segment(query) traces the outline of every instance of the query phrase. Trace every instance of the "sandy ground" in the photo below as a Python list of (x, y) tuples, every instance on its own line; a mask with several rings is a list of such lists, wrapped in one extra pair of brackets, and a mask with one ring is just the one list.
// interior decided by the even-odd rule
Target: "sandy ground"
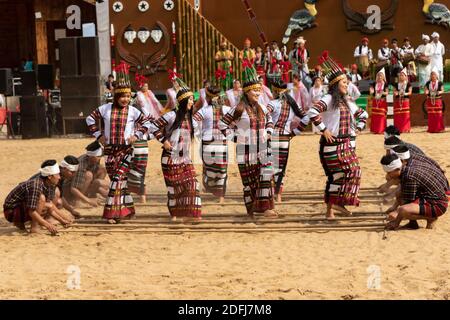
[[(425, 230), (421, 221), (421, 230), (389, 232), (387, 239), (383, 241), (383, 233), (376, 231), (282, 232), (274, 233), (204, 233), (169, 235), (147, 234), (64, 234), (58, 237), (26, 235), (6, 226), (3, 216), (0, 220), (1, 257), (0, 262), (0, 298), (5, 299), (272, 299), (448, 299), (450, 295), (450, 248), (448, 240), (450, 221), (447, 213), (438, 221), (436, 230)], [(48, 158), (60, 159), (67, 154), (81, 155), (91, 139), (44, 139), (40, 140), (1, 140), (0, 195), (1, 203), (12, 188), (35, 173), (41, 162)], [(310, 134), (293, 140), (285, 186), (286, 190), (323, 190), (325, 180), (318, 156), (318, 136)], [(382, 184), (384, 175), (378, 162), (383, 152), (383, 137), (364, 133), (358, 139), (358, 152), (363, 172), (362, 187), (373, 187)], [(418, 145), (450, 172), (449, 133), (433, 135), (426, 133), (424, 128), (416, 128), (412, 134), (404, 134), (404, 140)], [(149, 193), (165, 192), (159, 161), (161, 152), (159, 143), (151, 142), (147, 180)], [(293, 207), (280, 207), (279, 212), (323, 212), (323, 205), (299, 206)], [(230, 165), (229, 191), (241, 191), (241, 185), (236, 165)], [(79, 290), (68, 288), (73, 268), (79, 268), (81, 281)], [(242, 206), (219, 208), (222, 212), (246, 212)], [(378, 277), (380, 286), (369, 290), (367, 283)], [(364, 205), (357, 210), (376, 210), (375, 205)], [(100, 215), (101, 208), (90, 210)], [(168, 212), (160, 205), (156, 210)], [(197, 166), (199, 174), (202, 166)]]

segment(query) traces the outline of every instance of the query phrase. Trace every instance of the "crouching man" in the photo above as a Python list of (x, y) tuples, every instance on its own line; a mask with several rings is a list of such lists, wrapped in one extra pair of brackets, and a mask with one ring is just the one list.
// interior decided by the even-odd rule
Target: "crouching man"
[(51, 217), (65, 226), (70, 225), (71, 221), (61, 216), (59, 211), (53, 202), (55, 194), (55, 189), (59, 182), (60, 178), (60, 173), (59, 166), (55, 160), (47, 160), (41, 165), (40, 174), (38, 177), (30, 179), (21, 183), (12, 190), (8, 195), (5, 200), (3, 207), (6, 220), (12, 223), (21, 230), (26, 230), (25, 223), (31, 220), (31, 233), (39, 233), (42, 227), (46, 228), (54, 236), (57, 232), (57, 228), (48, 219)]
[(419, 157), (410, 157), (406, 156), (403, 162), (396, 153), (382, 157), (381, 162), (385, 171), (389, 175), (391, 179), (400, 179), (400, 184), (401, 188), (400, 197), (396, 205), (389, 210), (393, 219), (387, 226), (387, 229), (394, 230), (399, 229), (401, 221), (405, 219), (413, 221), (422, 220), (427, 220), (427, 229), (432, 229), (438, 218), (445, 213), (448, 207), (449, 184), (441, 168), (429, 161), (424, 161)]

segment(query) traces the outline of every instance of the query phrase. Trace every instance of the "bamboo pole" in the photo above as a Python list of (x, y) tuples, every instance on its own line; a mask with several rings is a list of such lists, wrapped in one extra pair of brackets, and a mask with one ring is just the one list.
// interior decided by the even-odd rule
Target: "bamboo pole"
[(116, 233), (139, 234), (148, 234), (152, 233), (157, 234), (166, 234), (179, 235), (185, 233), (260, 233), (275, 232), (279, 233), (296, 232), (305, 232), (309, 233), (316, 232), (321, 232), (321, 233), (333, 231), (350, 231), (354, 232), (361, 231), (376, 231), (380, 232), (384, 230), (384, 226), (376, 226), (353, 228), (346, 227), (342, 228), (324, 227), (316, 228), (298, 228), (275, 229), (241, 229), (237, 230), (231, 229), (224, 229), (220, 230), (212, 229), (181, 229), (177, 230), (149, 229), (142, 230), (142, 229), (105, 230), (99, 229), (68, 229), (60, 230), (59, 233), (78, 233), (87, 234), (91, 233), (100, 234)]
[(187, 49), (188, 41), (188, 25), (187, 12), (185, 4), (185, 2), (182, 2), (181, 8), (182, 6), (183, 20), (183, 34), (182, 55), (183, 59), (182, 66), (183, 64), (182, 74), (186, 73), (188, 69), (188, 57), (189, 53)]
[[(324, 222), (331, 223), (326, 218), (312, 217), (306, 218), (290, 218), (270, 219), (266, 218), (254, 219), (238, 219), (240, 220), (232, 219), (204, 219), (199, 223), (204, 225), (217, 224), (253, 224), (257, 225), (274, 224), (280, 225), (281, 224), (304, 223), (313, 223)], [(133, 225), (173, 225), (186, 224), (181, 220), (174, 221), (164, 220), (153, 219), (149, 220), (124, 220), (120, 222), (120, 224)], [(385, 216), (367, 216), (365, 217), (342, 217), (334, 218), (336, 222), (370, 221), (385, 221)], [(81, 223), (76, 223), (71, 226), (76, 227), (90, 225), (88, 226), (100, 224), (107, 225), (106, 220), (96, 219), (86, 220)]]
[[(182, 5), (178, 5), (177, 8), (177, 15), (178, 19), (177, 24), (177, 49), (178, 51), (177, 56), (178, 54), (177, 68), (180, 69), (181, 67), (181, 62), (183, 50), (184, 37), (183, 30), (182, 7)], [(179, 71), (178, 69), (177, 72)]]
[[(205, 213), (201, 215), (203, 219), (216, 219), (227, 218), (246, 219), (250, 219), (246, 213)], [(297, 218), (306, 217), (324, 217), (325, 213), (280, 213), (278, 220), (284, 219), (288, 217), (299, 217)], [(143, 214), (138, 214), (135, 219), (155, 219), (159, 218), (164, 219), (169, 219), (170, 217), (169, 212), (157, 212), (159, 213)], [(354, 212), (353, 217), (381, 216), (386, 217), (385, 213), (381, 212)], [(98, 219), (102, 217), (99, 215), (95, 215), (89, 214), (87, 215), (83, 215), (78, 221), (85, 221), (85, 219)], [(256, 215), (253, 221), (263, 218), (263, 215)]]
[[(233, 77), (239, 76), (241, 72), (241, 68), (238, 57), (239, 49), (235, 46), (227, 39), (207, 20), (199, 13), (195, 11), (191, 4), (186, 0), (181, 0), (179, 6), (179, 17), (180, 35), (179, 57), (186, 55), (183, 65), (183, 75), (185, 75), (185, 81), (194, 91), (201, 87), (203, 79), (213, 79), (216, 68), (216, 64), (214, 58), (221, 37), (229, 43), (229, 47), (235, 56), (233, 68)], [(204, 49), (202, 51), (202, 41)]]
[[(301, 205), (315, 205), (324, 204), (323, 200), (307, 200), (303, 201), (285, 201), (280, 203), (276, 203), (276, 206), (279, 207)], [(203, 202), (201, 207), (217, 206), (224, 207), (245, 205), (243, 202), (234, 202), (236, 203), (229, 202), (221, 204), (217, 203), (209, 202)], [(168, 204), (165, 202), (153, 202), (151, 203), (144, 203), (146, 204), (138, 203), (135, 204), (136, 207), (150, 207), (161, 206), (165, 206)], [(379, 204), (382, 200), (372, 199), (366, 199), (368, 200), (361, 199), (360, 203), (368, 203)]]
[(200, 39), (199, 28), (200, 30), (199, 21), (199, 15), (195, 13), (194, 17), (195, 27), (195, 56), (196, 66), (195, 71), (197, 80), (197, 84), (195, 90), (198, 91), (202, 87), (202, 83), (203, 79), (201, 77), (200, 69), (202, 69), (202, 62), (200, 58), (199, 45)]
[[(199, 44), (200, 64), (200, 76), (202, 80), (206, 79), (210, 79), (209, 78), (206, 72), (207, 68), (206, 67), (206, 63), (205, 61), (210, 57), (206, 57), (204, 53), (204, 49), (205, 41), (203, 29), (203, 17), (199, 16), (199, 35), (200, 39)], [(203, 86), (203, 82), (202, 83), (202, 88)]]
[[(88, 228), (111, 229), (144, 229), (148, 228), (161, 229), (191, 229), (226, 230), (231, 229), (235, 230), (246, 229), (250, 229), (254, 230), (261, 229), (276, 229), (282, 231), (286, 228), (278, 225), (276, 226), (267, 226), (265, 225), (261, 227), (255, 224), (251, 226), (238, 226), (208, 225), (200, 223), (196, 224), (188, 224), (156, 225), (152, 225), (148, 227), (144, 225), (134, 224), (128, 224), (83, 224), (73, 225), (69, 228)], [(345, 227), (357, 228), (360, 227), (384, 227), (385, 223), (374, 222), (372, 223), (363, 223), (345, 224), (333, 223), (321, 224), (305, 225), (293, 226), (289, 228), (312, 229), (319, 227), (346, 228)]]
[[(313, 195), (303, 195), (287, 194), (283, 194), (283, 200), (323, 200), (323, 194)], [(361, 199), (368, 199), (384, 201), (384, 197), (381, 195), (375, 195), (363, 194), (358, 196)], [(147, 195), (146, 198), (148, 200), (159, 200), (157, 199), (165, 200), (167, 197), (167, 195), (161, 194), (155, 194), (151, 195)], [(243, 200), (243, 194), (229, 194), (225, 196), (225, 200)], [(205, 200), (215, 200), (218, 198), (213, 195), (209, 194), (201, 194), (201, 198)], [(134, 197), (135, 201), (139, 197)]]
[(187, 83), (189, 87), (192, 87), (193, 83), (193, 76), (194, 66), (192, 63), (192, 53), (193, 55), (192, 46), (193, 38), (192, 31), (193, 33), (192, 26), (192, 12), (190, 9), (189, 5), (186, 5), (188, 14), (188, 27), (189, 31), (188, 36), (189, 41), (188, 42), (189, 62), (189, 72), (187, 73), (188, 79)]

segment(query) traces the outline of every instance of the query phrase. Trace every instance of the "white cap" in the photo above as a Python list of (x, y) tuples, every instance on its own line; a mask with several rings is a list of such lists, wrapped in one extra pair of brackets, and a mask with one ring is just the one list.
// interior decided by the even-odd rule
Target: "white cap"
[(300, 43), (298, 44), (304, 43), (302, 44), (306, 43), (306, 40), (302, 37), (304, 36), (301, 36), (297, 38), (295, 42), (296, 43)]
[(433, 38), (439, 37), (438, 38), (440, 37), (439, 33), (435, 32), (432, 32), (434, 33), (430, 36)]
[(430, 74), (433, 73), (435, 73), (438, 77), (439, 75), (439, 70), (436, 66), (432, 66), (434, 67), (432, 68)]
[(404, 68), (403, 69), (400, 73), (402, 73), (407, 76), (408, 75), (407, 72), (407, 68), (406, 67)]
[(430, 41), (430, 37), (427, 35), (423, 34), (422, 36), (422, 40), (426, 40)]
[(388, 165), (383, 165), (383, 168), (386, 173), (389, 173), (402, 168), (402, 163), (400, 159), (401, 158), (397, 158)]
[(59, 165), (56, 163), (55, 165), (51, 166), (47, 166), (43, 168), (40, 169), (40, 175), (44, 177), (49, 177), (47, 176), (55, 175), (60, 173)]
[(379, 74), (383, 74), (386, 78), (386, 74), (384, 66), (377, 74), (378, 75)]

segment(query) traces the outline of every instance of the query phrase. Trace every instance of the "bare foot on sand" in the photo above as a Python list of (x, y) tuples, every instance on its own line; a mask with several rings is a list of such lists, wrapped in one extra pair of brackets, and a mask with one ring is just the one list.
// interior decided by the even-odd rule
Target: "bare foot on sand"
[(200, 223), (202, 219), (201, 217), (187, 217), (183, 218), (183, 223), (194, 223), (192, 224)]
[(269, 209), (264, 212), (264, 218), (268, 218), (275, 219), (279, 217), (277, 212), (274, 210)]
[(386, 225), (386, 229), (389, 230), (398, 230), (399, 228), (399, 222), (396, 220), (390, 222)]
[(332, 207), (332, 209), (337, 211), (341, 213), (346, 216), (352, 216), (352, 213), (343, 206), (338, 206), (340, 205), (333, 204)]
[(430, 229), (430, 230), (435, 228), (435, 226), (437, 219), (431, 219), (427, 220), (427, 222), (426, 229)]
[(400, 229), (415, 230), (419, 229), (419, 226), (417, 221), (415, 220), (410, 220), (407, 224), (399, 228)]
[(282, 198), (281, 194), (277, 194), (276, 197), (276, 201), (277, 203), (281, 203), (282, 202)]
[(26, 230), (25, 224), (21, 222), (16, 222), (15, 221), (14, 226), (21, 230)]

